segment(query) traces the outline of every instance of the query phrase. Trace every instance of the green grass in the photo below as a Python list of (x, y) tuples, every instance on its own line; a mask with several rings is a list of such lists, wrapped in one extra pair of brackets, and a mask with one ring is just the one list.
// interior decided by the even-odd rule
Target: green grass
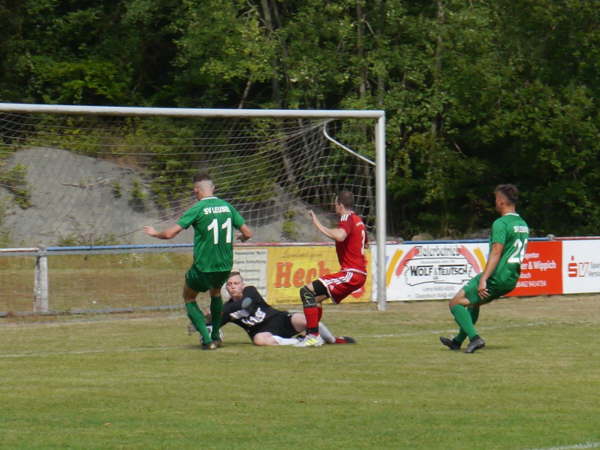
[(557, 297), (501, 300), (483, 308), (478, 329), (489, 345), (472, 356), (443, 349), (437, 340), (440, 334), (449, 335), (455, 327), (444, 302), (393, 303), (385, 313), (377, 312), (373, 305), (326, 305), (324, 320), (336, 334), (356, 336), (358, 345), (325, 346), (318, 349), (254, 347), (235, 325), (225, 327), (226, 346), (212, 353), (200, 350), (195, 336), (186, 335), (187, 319), (180, 313), (163, 313), (82, 317), (26, 318), (8, 318), (0, 320), (0, 428), (0, 448), (104, 448), (345, 449), (371, 448), (464, 449), (517, 449), (600, 444), (600, 353), (598, 349), (600, 322), (600, 296)]
[[(49, 258), (49, 309), (55, 312), (67, 312), (77, 310), (104, 310), (120, 308), (144, 308), (180, 304), (183, 275), (189, 266), (190, 254), (163, 254), (65, 255)], [(17, 313), (31, 313), (33, 299), (35, 258), (31, 257), (0, 258), (0, 312)]]

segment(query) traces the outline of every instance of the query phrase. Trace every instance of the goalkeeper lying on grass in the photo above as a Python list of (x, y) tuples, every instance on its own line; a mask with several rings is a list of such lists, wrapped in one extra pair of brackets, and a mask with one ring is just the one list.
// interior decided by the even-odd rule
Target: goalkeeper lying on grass
[[(292, 313), (274, 308), (265, 301), (254, 286), (245, 286), (243, 278), (239, 272), (231, 272), (226, 283), (226, 289), (231, 298), (223, 306), (221, 326), (231, 321), (245, 330), (255, 345), (263, 346), (280, 345), (295, 345), (300, 341), (294, 337), (306, 331), (306, 320), (303, 313)], [(321, 322), (319, 331), (325, 342), (330, 344), (355, 343), (355, 339), (348, 337), (335, 337)]]

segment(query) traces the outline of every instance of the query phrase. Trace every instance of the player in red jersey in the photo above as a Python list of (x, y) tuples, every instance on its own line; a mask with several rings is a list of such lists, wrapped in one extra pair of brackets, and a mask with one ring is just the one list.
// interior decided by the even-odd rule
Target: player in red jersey
[(341, 191), (335, 200), (335, 211), (341, 218), (336, 228), (328, 228), (322, 225), (313, 211), (309, 211), (314, 225), (322, 234), (335, 241), (336, 251), (341, 268), (339, 272), (323, 276), (300, 289), (300, 297), (302, 301), (307, 324), (307, 333), (305, 338), (296, 345), (306, 347), (321, 346), (324, 341), (319, 335), (318, 327), (322, 312), (322, 301), (330, 297), (336, 304), (341, 302), (344, 298), (364, 285), (367, 276), (366, 259), (364, 255), (364, 251), (366, 244), (366, 228), (361, 218), (353, 212), (354, 201), (353, 194), (348, 191)]

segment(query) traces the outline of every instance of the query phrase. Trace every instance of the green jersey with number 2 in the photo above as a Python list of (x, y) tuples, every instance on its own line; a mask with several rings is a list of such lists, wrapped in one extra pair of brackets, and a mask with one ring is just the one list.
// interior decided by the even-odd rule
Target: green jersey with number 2
[(504, 245), (501, 257), (495, 270), (490, 278), (500, 286), (512, 289), (516, 284), (520, 274), (521, 263), (524, 259), (529, 235), (529, 229), (527, 223), (516, 213), (508, 213), (494, 221), (490, 238), (490, 251), (494, 243), (499, 243)]
[(234, 228), (238, 229), (244, 224), (244, 220), (237, 210), (227, 202), (216, 197), (206, 197), (194, 204), (177, 222), (181, 227), (186, 229), (191, 225), (194, 229), (194, 264), (200, 272), (222, 272), (231, 270), (233, 263), (233, 252)]

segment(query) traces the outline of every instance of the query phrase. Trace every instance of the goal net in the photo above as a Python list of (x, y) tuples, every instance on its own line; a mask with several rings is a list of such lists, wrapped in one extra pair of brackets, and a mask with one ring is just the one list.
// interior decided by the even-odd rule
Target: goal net
[[(209, 172), (215, 183), (217, 196), (230, 202), (242, 215), (255, 232), (254, 242), (311, 242), (324, 240), (311, 224), (307, 211), (312, 208), (326, 224), (333, 225), (335, 219), (332, 203), (336, 192), (347, 188), (355, 195), (355, 211), (363, 217), (372, 241), (376, 233), (375, 134), (373, 124), (359, 118), (319, 117), (250, 117), (240, 112), (238, 117), (201, 114), (179, 116), (167, 109), (115, 108), (107, 114), (99, 107), (83, 111), (0, 111), (0, 247), (83, 246), (154, 244), (159, 243), (142, 232), (143, 225), (152, 225), (159, 229), (172, 225), (194, 202), (192, 177), (199, 172)], [(175, 282), (178, 286), (189, 259), (176, 254), (142, 255), (138, 253), (118, 254), (112, 256), (70, 256), (90, 262), (89, 282), (82, 271), (76, 283), (67, 266), (87, 264), (74, 261), (52, 262), (56, 277), (60, 276), (58, 269), (65, 264), (64, 283), (52, 282), (53, 289), (79, 283), (89, 287), (97, 268), (147, 268), (154, 265), (158, 270), (165, 258), (176, 268)], [(147, 298), (149, 289), (156, 291), (167, 283), (147, 282), (141, 272), (135, 277), (126, 277), (128, 283), (138, 283), (137, 295)], [(193, 231), (188, 229), (171, 242), (188, 243), (192, 241)], [(61, 297), (77, 296), (75, 286), (69, 286), (70, 292)], [(103, 280), (98, 290), (107, 287)], [(117, 306), (128, 304), (114, 300)]]
[(342, 188), (354, 192), (357, 213), (362, 215), (370, 231), (374, 230), (374, 171), (372, 165), (338, 148), (326, 138), (324, 130), (373, 159), (374, 147), (354, 124), (341, 121), (297, 119), (232, 119), (148, 117), (111, 117), (0, 113), (0, 173), (1, 199), (5, 213), (4, 224), (11, 242), (25, 246), (77, 244), (85, 245), (149, 243), (149, 239), (140, 231), (143, 224), (161, 226), (173, 222), (194, 202), (191, 179), (199, 171), (211, 173), (217, 187), (217, 195), (233, 204), (257, 232), (257, 240), (278, 242), (315, 240), (313, 230), (305, 226), (307, 207), (330, 214), (333, 195)]

